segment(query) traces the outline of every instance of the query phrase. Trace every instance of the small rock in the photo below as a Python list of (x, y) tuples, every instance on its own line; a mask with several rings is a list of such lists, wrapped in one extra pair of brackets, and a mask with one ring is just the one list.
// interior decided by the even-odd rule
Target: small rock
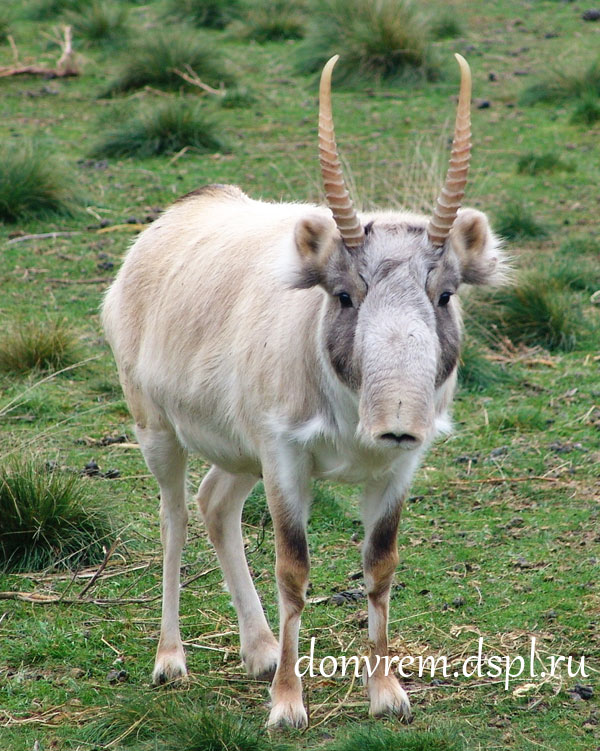
[(554, 610), (550, 610), (546, 612), (545, 617), (548, 621), (552, 621), (556, 619), (557, 617), (557, 612)]
[(491, 102), (488, 100), (483, 99), (479, 100), (476, 100), (476, 105), (477, 109), (486, 109), (491, 107)]
[(461, 596), (455, 597), (452, 603), (453, 607), (458, 608), (463, 607), (465, 604), (465, 598)]
[(108, 672), (107, 678), (108, 682), (112, 684), (121, 683), (127, 681), (129, 676), (127, 671), (122, 669), (120, 670), (112, 670)]
[(494, 459), (508, 454), (509, 448), (508, 446), (501, 446), (496, 448), (495, 448), (490, 452), (489, 457), (492, 459)]
[(590, 9), (585, 11), (582, 15), (582, 19), (585, 21), (596, 21), (600, 20), (600, 10), (596, 9)]
[(339, 592), (332, 595), (330, 599), (330, 602), (337, 605), (342, 605), (360, 600), (366, 597), (365, 593), (361, 590), (347, 590), (345, 591)]
[(80, 668), (72, 668), (69, 672), (70, 677), (74, 678), (75, 679), (79, 679), (83, 678), (86, 674), (84, 670)]
[(496, 82), (498, 79), (497, 73), (491, 72), (488, 75), (488, 80), (491, 82)]
[(592, 686), (585, 686), (580, 684), (576, 684), (573, 689), (569, 689), (571, 694), (577, 694), (581, 699), (585, 700), (589, 700), (594, 696), (594, 692)]
[(101, 475), (99, 466), (94, 459), (86, 464), (81, 472), (82, 475), (89, 476), (97, 476)]
[(126, 219), (126, 223), (129, 224), (136, 224), (140, 223), (136, 217), (131, 216)]
[(530, 562), (526, 560), (523, 556), (519, 556), (516, 560), (514, 564), (517, 567), (523, 569), (530, 569), (534, 567), (534, 565)]

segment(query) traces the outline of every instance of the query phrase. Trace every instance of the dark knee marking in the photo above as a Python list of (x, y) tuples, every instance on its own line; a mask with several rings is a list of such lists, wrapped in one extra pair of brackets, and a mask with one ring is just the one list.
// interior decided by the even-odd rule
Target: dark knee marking
[(310, 567), (310, 561), (305, 531), (302, 526), (296, 524), (284, 523), (276, 531), (277, 560), (276, 565), (276, 573), (278, 586), (283, 599), (299, 612), (303, 609), (305, 602), (305, 593)]
[(397, 531), (402, 507), (402, 503), (398, 503), (393, 509), (377, 521), (370, 534), (364, 556), (364, 571), (369, 574), (373, 581), (373, 588), (368, 593), (371, 598), (377, 599), (388, 590), (399, 559), (397, 548)]

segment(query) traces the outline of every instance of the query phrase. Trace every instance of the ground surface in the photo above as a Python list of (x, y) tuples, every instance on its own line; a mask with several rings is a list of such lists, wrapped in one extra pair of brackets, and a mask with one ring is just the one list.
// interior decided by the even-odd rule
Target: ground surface
[[(103, 437), (134, 434), (97, 316), (100, 300), (134, 234), (128, 222), (144, 223), (176, 197), (209, 182), (237, 182), (251, 195), (268, 199), (321, 200), (315, 144), (316, 90), (314, 79), (293, 75), (291, 60), (295, 42), (254, 45), (219, 39), (235, 72), (258, 99), (248, 108), (217, 111), (232, 153), (206, 156), (187, 151), (176, 158), (94, 161), (86, 155), (119, 104), (95, 96), (118, 63), (118, 54), (85, 48), (85, 75), (70, 80), (0, 79), (3, 116), (0, 126), (1, 139), (35, 137), (70, 167), (89, 207), (76, 218), (0, 225), (0, 319), (64, 317), (79, 331), (83, 365), (26, 391), (41, 377), (0, 376), (0, 459), (26, 451), (78, 470), (94, 458), (102, 470), (119, 469), (118, 479), (88, 478), (94, 494), (111, 506), (121, 541), (101, 578), (79, 598), (91, 572), (0, 576), (0, 590), (65, 595), (62, 603), (46, 604), (7, 600), (0, 603), (0, 749), (32, 749), (37, 739), (48, 749), (94, 748), (100, 741), (89, 723), (131, 703), (150, 704), (162, 698), (148, 683), (159, 629), (160, 554), (156, 487), (136, 449), (100, 444)], [(443, 727), (462, 737), (466, 749), (600, 749), (600, 716), (597, 706), (600, 641), (599, 538), (600, 392), (598, 346), (590, 341), (567, 355), (506, 347), (495, 353), (514, 380), (479, 392), (459, 391), (454, 412), (456, 431), (432, 449), (413, 485), (400, 531), (401, 560), (391, 603), (391, 635), (398, 654), (447, 656), (457, 660), (476, 653), (480, 635), (486, 655), (528, 656), (531, 636), (537, 639), (539, 655), (585, 656), (590, 677), (517, 678), (506, 689), (501, 678), (414, 678), (406, 683), (416, 716), (410, 732)], [(494, 215), (507, 199), (522, 198), (549, 232), (545, 240), (508, 245), (518, 267), (542, 267), (569, 236), (599, 239), (600, 126), (573, 126), (566, 105), (520, 106), (521, 91), (554, 65), (591, 59), (598, 51), (600, 24), (582, 21), (583, 3), (494, 1), (453, 3), (466, 20), (464, 37), (437, 43), (450, 72), (445, 80), (413, 88), (381, 87), (335, 93), (339, 140), (360, 197), (367, 206), (403, 203), (415, 184), (425, 199), (433, 181), (417, 178), (427, 166), (439, 175), (457, 90), (452, 51), (467, 55), (474, 73), (474, 98), (491, 104), (473, 112), (473, 171), (466, 202)], [(266, 715), (267, 685), (248, 681), (240, 667), (236, 621), (204, 530), (194, 514), (185, 558), (182, 621), (192, 679), (170, 695), (174, 701), (216, 705), (259, 727)], [(366, 646), (366, 606), (360, 590), (360, 538), (355, 487), (319, 487), (310, 532), (313, 568), (300, 648), (304, 655), (314, 635), (317, 655), (359, 654)], [(339, 676), (306, 680), (312, 727), (284, 736), (301, 748), (317, 748), (355, 721), (367, 722), (367, 702), (359, 683)], [(246, 533), (249, 560), (271, 622), (276, 623), (271, 526), (261, 524), (261, 497), (257, 494)], [(53, 23), (15, 20), (12, 33), (22, 55), (52, 63), (57, 56), (44, 39)], [(555, 151), (576, 169), (533, 176), (516, 174), (517, 159), (526, 152)], [(152, 19), (153, 4), (131, 7), (140, 30)], [(55, 231), (73, 234), (9, 243), (15, 232), (33, 234)], [(585, 700), (572, 691), (576, 683), (595, 686), (595, 696)], [(196, 459), (190, 470), (190, 484), (196, 487), (206, 467)], [(360, 591), (339, 606), (327, 599), (334, 592)], [(159, 100), (162, 94), (148, 89), (128, 96)], [(114, 748), (133, 740), (115, 734), (107, 740)], [(2, 414), (2, 407), (17, 396), (18, 407)], [(6, 44), (0, 52), (5, 65), (12, 59)]]

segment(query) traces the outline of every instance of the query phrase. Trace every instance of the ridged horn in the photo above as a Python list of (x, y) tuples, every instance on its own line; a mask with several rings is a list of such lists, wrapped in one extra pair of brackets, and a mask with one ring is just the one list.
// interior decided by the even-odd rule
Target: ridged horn
[(455, 55), (461, 70), (461, 79), (453, 142), (450, 161), (445, 183), (437, 200), (433, 215), (428, 228), (428, 233), (430, 241), (434, 247), (441, 247), (447, 238), (461, 204), (467, 182), (471, 147), (471, 129), (470, 113), (471, 91), (471, 74), (469, 66), (465, 59), (460, 55)]
[(335, 55), (326, 64), (321, 74), (319, 104), (319, 158), (327, 202), (343, 240), (348, 248), (357, 248), (363, 243), (365, 235), (345, 185), (337, 150), (333, 122), (331, 100), (331, 83), (332, 71), (339, 57)]

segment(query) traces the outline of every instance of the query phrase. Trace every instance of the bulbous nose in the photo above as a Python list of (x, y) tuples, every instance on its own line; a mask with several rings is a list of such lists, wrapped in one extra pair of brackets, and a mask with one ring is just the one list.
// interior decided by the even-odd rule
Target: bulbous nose
[(381, 441), (389, 443), (394, 443), (400, 447), (406, 449), (415, 449), (422, 445), (423, 441), (423, 437), (413, 433), (403, 433), (385, 432), (377, 435), (376, 438)]

